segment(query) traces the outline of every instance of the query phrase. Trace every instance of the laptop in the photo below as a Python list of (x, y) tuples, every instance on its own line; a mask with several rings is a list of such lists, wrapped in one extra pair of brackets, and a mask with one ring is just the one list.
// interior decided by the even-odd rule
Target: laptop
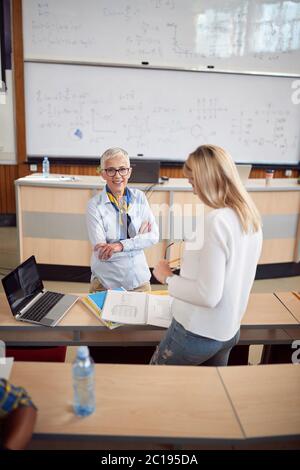
[(241, 180), (244, 185), (246, 184), (250, 175), (251, 169), (252, 169), (252, 165), (250, 164), (236, 164), (236, 167), (239, 174)]
[(12, 312), (16, 320), (24, 321), (36, 324), (53, 327), (59, 322), (76, 301), (78, 297), (71, 295), (47, 291), (44, 287), (38, 271), (37, 263), (34, 256), (32, 256), (3, 278), (2, 282), (5, 293)]
[(129, 183), (159, 183), (160, 160), (156, 160), (142, 159), (144, 160), (130, 159), (130, 165), (132, 168), (132, 173), (130, 178)]

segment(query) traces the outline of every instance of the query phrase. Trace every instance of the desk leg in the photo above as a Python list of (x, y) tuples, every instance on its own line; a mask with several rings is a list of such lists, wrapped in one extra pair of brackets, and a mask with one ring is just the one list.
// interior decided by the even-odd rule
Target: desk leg
[(80, 331), (76, 331), (76, 329), (73, 333), (73, 341), (76, 342), (80, 342), (81, 337), (81, 333)]
[(291, 347), (291, 344), (286, 344), (282, 345), (264, 345), (262, 356), (262, 359), (261, 363), (264, 364), (272, 364), (291, 363), (292, 356), (293, 350)]
[(261, 359), (261, 364), (268, 364), (270, 359), (271, 353), (271, 345), (264, 345), (263, 348)]

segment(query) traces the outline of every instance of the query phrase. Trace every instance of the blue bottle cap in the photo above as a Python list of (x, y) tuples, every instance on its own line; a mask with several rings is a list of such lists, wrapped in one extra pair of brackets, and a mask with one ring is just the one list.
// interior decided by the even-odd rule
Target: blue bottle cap
[(77, 358), (81, 359), (85, 359), (89, 357), (89, 350), (87, 346), (79, 346), (77, 350)]

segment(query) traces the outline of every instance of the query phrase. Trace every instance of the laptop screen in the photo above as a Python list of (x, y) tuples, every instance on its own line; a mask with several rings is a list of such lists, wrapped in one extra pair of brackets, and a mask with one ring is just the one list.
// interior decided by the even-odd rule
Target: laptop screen
[(32, 256), (2, 279), (2, 284), (12, 311), (14, 315), (18, 314), (20, 310), (26, 306), (43, 288), (43, 284), (40, 278), (35, 258), (36, 257)]
[(159, 179), (160, 161), (158, 160), (150, 160), (144, 159), (140, 160), (136, 159), (130, 159), (130, 165), (132, 168), (132, 174), (129, 181), (129, 185), (132, 183), (158, 183)]
[(245, 184), (246, 184), (250, 175), (251, 169), (252, 169), (252, 165), (248, 164), (236, 164), (236, 167), (240, 177), (241, 181)]

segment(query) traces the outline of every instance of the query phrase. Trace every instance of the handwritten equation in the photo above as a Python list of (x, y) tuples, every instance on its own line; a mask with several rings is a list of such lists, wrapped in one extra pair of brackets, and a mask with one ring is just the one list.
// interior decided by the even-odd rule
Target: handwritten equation
[(215, 68), (242, 71), (264, 71), (290, 73), (300, 72), (300, 2), (253, 0), (203, 1), (197, 0), (146, 0), (142, 2), (135, 0), (101, 0), (87, 0), (83, 9), (81, 0), (65, 0), (61, 2), (42, 0), (25, 0), (24, 5), (24, 26), (25, 58), (50, 58), (63, 60), (137, 64), (146, 61), (151, 65), (190, 68), (205, 68), (212, 63)]
[[(278, 162), (298, 160), (300, 148), (299, 126), (300, 120), (300, 107), (293, 106), (288, 94), (291, 79), (280, 77), (267, 77), (219, 74), (141, 70), (137, 77), (135, 69), (86, 67), (67, 65), (37, 64), (27, 64), (25, 77), (27, 85), (26, 93), (27, 133), (29, 154), (54, 154), (86, 156), (97, 156), (108, 147), (119, 146), (126, 148), (132, 156), (140, 154), (150, 158), (184, 160), (191, 151), (203, 143), (211, 143), (222, 146), (229, 150), (237, 161), (263, 162), (272, 159)], [(51, 77), (50, 70), (56, 73)]]

